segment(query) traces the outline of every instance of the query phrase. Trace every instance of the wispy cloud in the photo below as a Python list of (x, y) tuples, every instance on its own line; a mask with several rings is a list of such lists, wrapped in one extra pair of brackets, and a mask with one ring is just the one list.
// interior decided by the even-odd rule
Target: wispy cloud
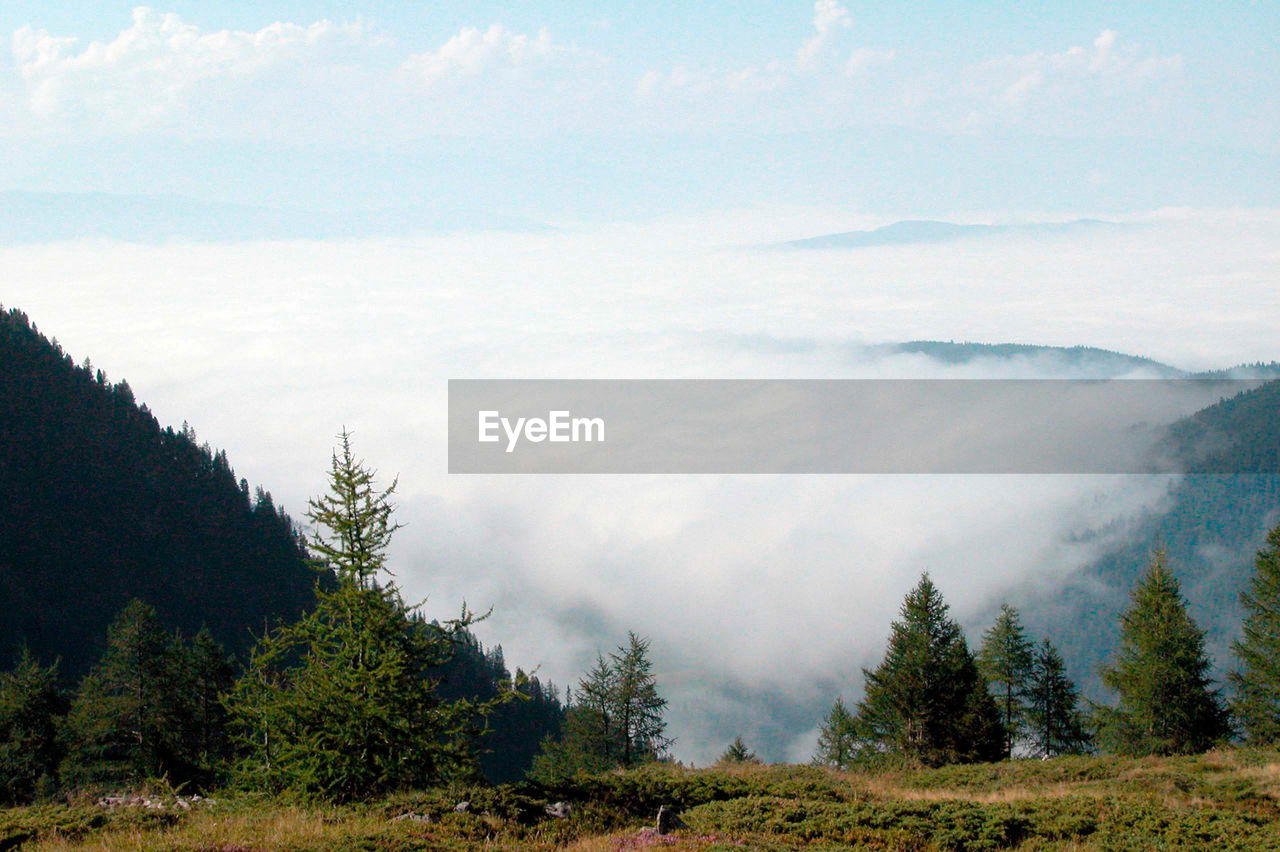
[(417, 81), (427, 85), (451, 78), (473, 78), (483, 74), (502, 73), (516, 73), (567, 58), (578, 53), (574, 49), (554, 42), (548, 30), (542, 29), (535, 36), (513, 32), (495, 23), (486, 30), (469, 27), (464, 28), (435, 50), (412, 55), (403, 62), (403, 70)]
[(215, 87), (220, 81), (244, 80), (277, 73), (284, 67), (300, 68), (337, 59), (344, 50), (377, 42), (361, 23), (336, 23), (326, 20), (304, 25), (278, 21), (256, 31), (204, 31), (175, 15), (140, 6), (132, 12), (132, 23), (109, 42), (94, 41), (82, 46), (77, 38), (56, 36), (30, 27), (19, 28), (12, 37), (13, 54), (25, 89), (29, 108), (40, 117), (54, 117), (78, 111), (134, 128), (185, 107), (194, 91), (203, 86)]

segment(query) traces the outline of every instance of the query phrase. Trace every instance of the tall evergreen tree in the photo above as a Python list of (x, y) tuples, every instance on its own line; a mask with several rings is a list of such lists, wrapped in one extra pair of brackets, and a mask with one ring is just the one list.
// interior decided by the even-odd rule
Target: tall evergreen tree
[(1061, 655), (1046, 637), (1035, 650), (1026, 693), (1027, 704), (1026, 709), (1027, 732), (1033, 752), (1042, 757), (1081, 753), (1088, 749), (1091, 739), (1079, 707), (1076, 687), (1067, 676)]
[(187, 693), (186, 701), (188, 709), (186, 738), (187, 748), (196, 764), (202, 768), (206, 776), (212, 777), (231, 756), (231, 742), (229, 737), (227, 713), (221, 698), (229, 692), (235, 681), (234, 663), (208, 629), (202, 629), (188, 645), (179, 646), (174, 653), (181, 663), (181, 673)]
[(926, 572), (902, 604), (900, 620), (894, 622), (884, 660), (875, 670), (864, 670), (865, 696), (858, 706), (857, 721), (862, 748), (875, 753), (893, 753), (930, 765), (999, 759), (1004, 747), (999, 715), (958, 625), (949, 617), (949, 608)]
[(598, 654), (595, 666), (579, 683), (576, 695), (570, 694), (562, 735), (559, 739), (547, 738), (533, 764), (531, 776), (540, 781), (553, 782), (572, 778), (580, 774), (595, 774), (612, 768), (632, 766), (661, 758), (673, 742), (665, 736), (663, 712), (667, 702), (659, 694), (648, 655), (649, 641), (629, 632), (628, 643), (606, 657)]
[(1098, 708), (1099, 733), (1105, 747), (1123, 754), (1171, 754), (1203, 751), (1229, 735), (1228, 718), (1209, 677), (1210, 662), (1204, 650), (1204, 635), (1189, 615), (1177, 580), (1168, 568), (1166, 554), (1158, 549), (1131, 595), (1131, 605), (1122, 617), (1121, 644), (1113, 664), (1102, 672), (1104, 684), (1119, 693), (1119, 706)]
[(184, 693), (173, 655), (173, 637), (164, 630), (153, 607), (135, 598), (116, 617), (108, 629), (107, 647), (101, 659), (83, 678), (75, 694), (67, 720), (68, 751), (63, 774), (72, 783), (135, 783), (150, 777), (168, 776), (172, 782), (189, 780), (192, 768), (186, 758)]
[(424, 625), (390, 579), (380, 584), (386, 565), (386, 550), (397, 525), (392, 521), (394, 484), (379, 492), (372, 472), (354, 457), (345, 429), (331, 463), (329, 493), (310, 502), (309, 518), (320, 528), (310, 543), (321, 568), (336, 572), (336, 589), (318, 588), (317, 607), (297, 622), (270, 633), (256, 646), (247, 671), (230, 695), (229, 704), (246, 757), (238, 769), (241, 777), (272, 790), (288, 788), (314, 792), (338, 800), (364, 798), (403, 788), (432, 784), (475, 771), (472, 738), (475, 715), (497, 702), (441, 701), (430, 672), (451, 657), (455, 638), (475, 619), (465, 608), (460, 618), (441, 625)]
[(1001, 608), (993, 625), (985, 634), (977, 659), (978, 666), (996, 700), (1004, 733), (1004, 750), (1006, 758), (1011, 758), (1016, 743), (1025, 725), (1026, 708), (1025, 703), (1028, 683), (1033, 661), (1033, 648), (1022, 624), (1017, 610), (1005, 602)]
[(666, 724), (662, 714), (668, 702), (659, 695), (648, 654), (649, 640), (641, 638), (632, 632), (628, 634), (628, 642), (611, 655), (615, 675), (613, 703), (618, 732), (622, 742), (621, 764), (626, 767), (656, 759), (666, 752), (671, 742), (664, 734)]
[(814, 762), (818, 764), (842, 768), (847, 767), (856, 755), (858, 750), (858, 738), (856, 720), (846, 707), (842, 698), (837, 697), (832, 708), (821, 727)]
[(1240, 666), (1228, 676), (1234, 691), (1232, 708), (1247, 739), (1254, 742), (1273, 743), (1280, 741), (1280, 525), (1269, 533), (1264, 548), (1257, 554), (1254, 573), (1249, 588), (1240, 595), (1245, 614), (1242, 638), (1232, 645)]
[(17, 804), (29, 802), (42, 790), (54, 790), (61, 750), (58, 738), (58, 719), (65, 711), (65, 701), (57, 687), (57, 665), (41, 667), (25, 648), (14, 670), (0, 674), (0, 804)]

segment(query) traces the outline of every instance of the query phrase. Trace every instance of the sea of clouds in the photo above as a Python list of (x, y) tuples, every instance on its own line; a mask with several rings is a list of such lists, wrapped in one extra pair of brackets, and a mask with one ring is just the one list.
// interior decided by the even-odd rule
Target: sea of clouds
[(1280, 326), (1280, 213), (1268, 211), (1166, 211), (1128, 218), (1125, 228), (1061, 235), (1016, 233), (941, 244), (816, 251), (767, 251), (765, 244), (886, 223), (837, 211), (792, 208), (528, 233), (460, 233), (410, 238), (225, 244), (80, 241), (0, 248), (5, 307), (19, 307), (77, 359), (88, 357), (114, 381), (125, 379), (165, 425), (190, 421), (203, 441), (227, 449), (238, 474), (267, 487), (296, 519), (321, 490), (336, 432), (349, 428), (357, 450), (388, 482), (398, 474), (401, 522), (393, 560), (399, 583), (435, 617), (454, 616), (463, 603), (494, 612), (477, 630), (486, 642), (501, 642), (509, 660), (566, 686), (630, 630), (648, 636), (680, 759), (711, 761), (737, 733), (769, 759), (808, 759), (818, 723), (835, 696), (859, 697), (862, 667), (875, 664), (900, 600), (924, 569), (930, 571), (974, 637), (1000, 601), (1053, 587), (1124, 534), (1126, 520), (1161, 505), (1169, 480), (1157, 477), (975, 476), (451, 476), (446, 473), (446, 381), (451, 378), (800, 378), (1089, 377), (1092, 367), (1041, 356), (946, 365), (921, 355), (885, 355), (875, 344), (917, 339), (1097, 346), (1197, 370), (1279, 357), (1274, 330)]

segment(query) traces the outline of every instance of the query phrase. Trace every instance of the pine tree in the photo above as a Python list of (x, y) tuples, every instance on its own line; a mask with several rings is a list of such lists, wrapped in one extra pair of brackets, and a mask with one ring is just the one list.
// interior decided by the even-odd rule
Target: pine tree
[(1067, 676), (1062, 658), (1047, 637), (1035, 650), (1026, 693), (1026, 713), (1027, 731), (1033, 752), (1042, 757), (1082, 753), (1088, 749), (1091, 739), (1078, 705), (1078, 694), (1075, 686)]
[(814, 760), (817, 764), (843, 768), (847, 767), (856, 755), (858, 748), (858, 739), (856, 721), (846, 708), (842, 698), (838, 696), (821, 728)]
[(475, 717), (509, 696), (489, 702), (441, 701), (429, 673), (451, 657), (455, 638), (476, 619), (464, 608), (461, 617), (441, 625), (424, 623), (403, 600), (393, 581), (380, 582), (386, 567), (386, 550), (398, 525), (392, 522), (394, 484), (381, 492), (374, 486), (374, 473), (352, 455), (349, 433), (343, 432), (331, 465), (329, 494), (311, 501), (308, 517), (320, 528), (309, 543), (320, 568), (336, 573), (336, 589), (317, 588), (317, 606), (300, 620), (264, 636), (227, 701), (245, 757), (238, 769), (241, 778), (272, 790), (291, 789), (317, 793), (336, 800), (352, 800), (474, 773)]
[(858, 706), (857, 721), (861, 747), (873, 753), (892, 753), (930, 765), (999, 759), (1004, 747), (999, 715), (958, 625), (950, 619), (948, 606), (926, 572), (902, 605), (900, 620), (894, 622), (884, 661), (873, 671), (864, 669), (865, 696)]
[(17, 804), (31, 802), (40, 792), (55, 789), (61, 746), (58, 740), (58, 719), (65, 711), (65, 701), (57, 687), (57, 664), (46, 668), (39, 665), (26, 648), (14, 670), (0, 674), (0, 804)]
[(1280, 741), (1280, 525), (1269, 533), (1264, 548), (1257, 554), (1254, 573), (1249, 588), (1240, 595), (1245, 613), (1242, 638), (1232, 645), (1241, 668), (1228, 675), (1234, 692), (1232, 707), (1247, 740), (1260, 743), (1275, 743)]
[(1023, 628), (1018, 611), (1006, 603), (1001, 608), (993, 625), (985, 634), (977, 659), (979, 669), (993, 692), (1004, 732), (1004, 750), (1006, 759), (1012, 757), (1015, 744), (1025, 724), (1027, 682), (1032, 668), (1033, 648)]
[(719, 764), (757, 764), (761, 761), (747, 746), (741, 736), (737, 736), (717, 760)]
[(1209, 677), (1210, 662), (1204, 650), (1204, 635), (1187, 612), (1178, 581), (1169, 570), (1165, 553), (1158, 550), (1131, 594), (1131, 605), (1122, 617), (1121, 644), (1114, 663), (1102, 673), (1104, 684), (1120, 694), (1117, 708), (1098, 708), (1099, 732), (1105, 746), (1119, 753), (1162, 755), (1203, 751), (1229, 734), (1227, 715)]

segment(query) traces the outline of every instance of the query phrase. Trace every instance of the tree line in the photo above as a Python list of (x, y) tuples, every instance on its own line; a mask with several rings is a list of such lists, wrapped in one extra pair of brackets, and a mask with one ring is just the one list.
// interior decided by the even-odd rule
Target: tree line
[(936, 585), (926, 573), (906, 597), (892, 626), (885, 656), (876, 669), (864, 670), (864, 697), (852, 711), (838, 697), (820, 729), (815, 762), (842, 767), (885, 760), (905, 760), (927, 765), (1000, 760), (1021, 755), (1047, 757), (1098, 750), (1127, 755), (1167, 755), (1200, 752), (1235, 738), (1270, 745), (1280, 740), (1280, 525), (1271, 531), (1257, 556), (1251, 584), (1240, 596), (1245, 612), (1242, 637), (1232, 645), (1238, 665), (1229, 675), (1230, 700), (1212, 682), (1203, 631), (1196, 626), (1164, 551), (1157, 550), (1131, 592), (1128, 609), (1121, 616), (1120, 646), (1102, 672), (1103, 684), (1115, 693), (1115, 704), (1082, 702), (1057, 650), (1047, 637), (1035, 643), (1023, 626), (1018, 611), (1005, 603), (973, 654)]
[[(670, 740), (647, 639), (633, 634), (591, 668), (561, 702), (554, 687), (520, 671), (510, 676), (498, 654), (486, 654), (469, 629), (481, 616), (464, 608), (455, 620), (429, 621), (403, 598), (385, 563), (395, 523), (392, 484), (380, 490), (373, 471), (355, 457), (345, 430), (331, 460), (328, 492), (308, 503), (313, 533), (304, 543), (317, 577), (314, 603), (300, 617), (262, 633), (241, 666), (206, 629), (188, 638), (166, 631), (154, 608), (138, 600), (127, 604), (107, 630), (105, 651), (71, 693), (60, 687), (56, 668), (25, 651), (14, 669), (0, 676), (0, 799), (21, 803), (70, 789), (103, 789), (163, 778), (172, 784), (205, 787), (230, 783), (270, 792), (292, 791), (342, 801), (483, 776), (486, 759), (502, 753), (509, 775), (551, 785), (586, 774), (670, 759)], [(905, 598), (880, 665), (863, 671), (864, 697), (851, 709), (837, 699), (822, 728), (815, 761), (838, 766), (901, 759), (928, 765), (1078, 753), (1097, 749), (1127, 754), (1174, 754), (1203, 750), (1237, 735), (1262, 743), (1280, 739), (1280, 532), (1277, 526), (1256, 559), (1254, 578), (1242, 598), (1246, 613), (1229, 703), (1211, 681), (1204, 641), (1163, 553), (1157, 550), (1132, 593), (1116, 651), (1103, 680), (1118, 696), (1113, 706), (1083, 703), (1052, 642), (1030, 638), (1016, 609), (1004, 605), (974, 654), (937, 586), (926, 573)], [(449, 673), (489, 671), (489, 691), (460, 689)], [(738, 737), (721, 757), (724, 762), (754, 762), (758, 759)]]
[[(230, 783), (272, 792), (290, 790), (337, 800), (357, 799), (457, 779), (513, 780), (526, 772), (535, 749), (498, 750), (505, 741), (558, 735), (565, 715), (554, 686), (520, 672), (510, 677), (497, 654), (486, 654), (468, 629), (479, 618), (468, 610), (444, 623), (428, 621), (404, 599), (385, 567), (386, 550), (396, 529), (391, 498), (396, 484), (379, 491), (372, 471), (354, 457), (345, 431), (331, 464), (328, 494), (311, 501), (308, 516), (317, 531), (306, 543), (318, 578), (314, 604), (297, 619), (262, 633), (242, 667), (206, 629), (188, 639), (166, 630), (154, 608), (138, 599), (125, 606), (108, 627), (105, 651), (70, 693), (60, 687), (56, 663), (45, 666), (25, 649), (14, 669), (0, 676), (0, 801), (23, 802), (70, 790), (107, 790), (162, 779), (171, 785), (204, 788)], [(474, 690), (476, 672), (488, 675), (487, 690)]]

